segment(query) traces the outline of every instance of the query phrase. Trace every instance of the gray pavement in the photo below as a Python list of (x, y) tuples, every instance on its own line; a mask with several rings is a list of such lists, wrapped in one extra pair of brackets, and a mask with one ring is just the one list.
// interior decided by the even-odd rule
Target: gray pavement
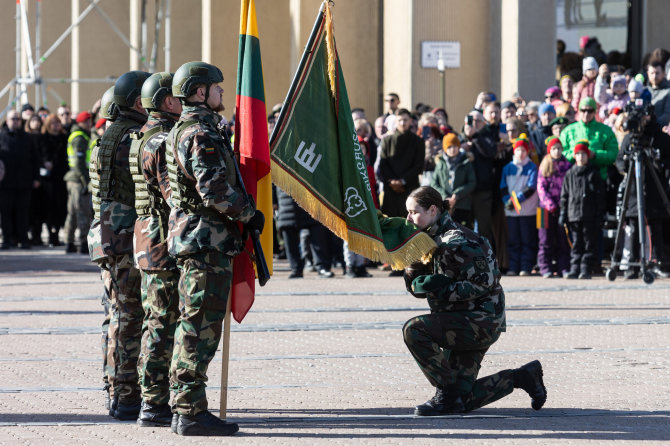
[[(164, 428), (141, 428), (132, 423), (115, 421), (104, 413), (101, 374), (100, 331), (101, 316), (99, 271), (83, 255), (64, 255), (59, 248), (28, 251), (0, 251), (0, 444), (87, 444), (321, 444), (536, 444), (667, 443), (670, 439), (670, 280), (658, 280), (649, 287), (640, 280), (607, 282), (602, 276), (586, 281), (524, 277), (503, 278), (508, 308), (508, 329), (484, 359), (481, 376), (540, 358), (544, 366), (548, 400), (542, 411), (533, 411), (523, 390), (470, 414), (427, 419), (414, 417), (412, 408), (430, 398), (434, 392), (403, 345), (401, 327), (408, 318), (426, 312), (426, 303), (405, 293), (402, 278), (389, 278), (387, 272), (375, 271), (372, 279), (320, 279), (310, 272), (301, 280), (289, 280), (286, 261), (276, 262), (273, 280), (258, 290), (255, 304), (243, 323), (232, 326), (228, 418), (240, 423), (241, 433), (230, 439), (211, 438), (181, 439)], [(220, 350), (209, 369), (209, 407), (218, 415), (221, 363)]]

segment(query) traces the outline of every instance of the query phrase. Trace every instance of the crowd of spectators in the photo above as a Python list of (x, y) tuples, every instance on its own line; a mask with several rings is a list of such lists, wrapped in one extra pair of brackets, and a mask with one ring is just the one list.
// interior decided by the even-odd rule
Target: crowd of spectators
[[(507, 275), (578, 278), (587, 279), (602, 272), (602, 261), (610, 256), (611, 242), (605, 239), (602, 229), (623, 218), (626, 224), (623, 265), (626, 278), (637, 278), (638, 270), (624, 265), (638, 260), (636, 205), (632, 199), (621, 209), (621, 189), (630, 161), (625, 149), (632, 143), (626, 123), (630, 105), (652, 104), (654, 113), (645, 119), (644, 130), (657, 153), (654, 162), (667, 194), (670, 176), (670, 52), (659, 48), (645, 56), (640, 73), (625, 67), (626, 57), (616, 52), (605, 55), (596, 39), (582, 38), (580, 53), (561, 52), (560, 41), (555, 83), (548, 84), (543, 98), (524, 98), (517, 94), (499, 101), (496, 92), (482, 91), (474, 98), (472, 110), (452, 123), (446, 110), (421, 103), (406, 108), (397, 93), (387, 93), (383, 115), (369, 119), (362, 108), (352, 109), (352, 119), (367, 162), (374, 202), (388, 216), (406, 217), (405, 201), (410, 192), (420, 185), (434, 186), (449, 203), (453, 219), (487, 237), (495, 250), (500, 266)], [(0, 131), (0, 217), (2, 221), (3, 249), (62, 244), (60, 233), (67, 215), (67, 192), (64, 178), (69, 170), (67, 148), (69, 131), (88, 127), (77, 122), (84, 113), (92, 120), (96, 113), (81, 112), (74, 121), (68, 106), (62, 105), (55, 115), (43, 107), (36, 111), (27, 103), (20, 111), (10, 110)], [(289, 196), (278, 190), (275, 194), (275, 254), (289, 257), (292, 278), (303, 278), (303, 269), (310, 268), (324, 278), (333, 277), (332, 266), (342, 266), (349, 277), (371, 277), (366, 268), (376, 265), (359, 256), (297, 206)], [(651, 247), (646, 254), (656, 276), (667, 276), (670, 247), (670, 210), (665, 207), (654, 184), (646, 177), (644, 194), (649, 197), (645, 219)], [(267, 119), (271, 131), (281, 107), (276, 105)], [(94, 127), (104, 132), (102, 119)]]

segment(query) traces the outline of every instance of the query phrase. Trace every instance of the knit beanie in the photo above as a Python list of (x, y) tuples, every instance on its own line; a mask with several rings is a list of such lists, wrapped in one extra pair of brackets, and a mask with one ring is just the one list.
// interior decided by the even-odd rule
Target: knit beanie
[(635, 79), (631, 79), (628, 86), (628, 92), (635, 92), (639, 94), (643, 93), (643, 84)]
[(597, 106), (595, 101), (594, 98), (590, 97), (586, 97), (581, 100), (579, 104), (579, 108), (580, 110), (585, 107), (591, 108), (595, 110)]
[(552, 135), (545, 139), (545, 143), (547, 152), (551, 151), (552, 146), (556, 144), (560, 144), (560, 139), (557, 137)]
[(586, 153), (586, 155), (590, 157), (591, 156), (591, 152), (589, 148), (589, 142), (586, 140), (578, 140), (574, 148), (574, 152), (575, 156), (578, 153), (582, 152)]
[(513, 147), (514, 151), (515, 150), (520, 147), (523, 147), (526, 151), (527, 153), (530, 150), (528, 140), (524, 138), (519, 138), (514, 142)]
[(589, 36), (581, 36), (579, 40), (579, 47), (582, 49), (584, 49), (590, 38)]
[(587, 57), (583, 59), (583, 73), (590, 69), (598, 70), (598, 65), (596, 59), (592, 57)]
[(541, 116), (546, 113), (550, 112), (555, 114), (556, 113), (555, 109), (553, 105), (549, 103), (543, 103), (539, 106), (538, 111), (538, 115)]
[(450, 132), (443, 137), (442, 146), (443, 146), (443, 150), (446, 151), (448, 147), (455, 146), (459, 146), (460, 148), (460, 141), (458, 137), (455, 133), (451, 132)]

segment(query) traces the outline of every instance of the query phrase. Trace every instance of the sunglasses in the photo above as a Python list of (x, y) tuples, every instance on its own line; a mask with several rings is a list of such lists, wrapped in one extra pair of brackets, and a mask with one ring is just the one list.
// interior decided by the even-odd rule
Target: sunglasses
[(11, 117), (13, 118), (9, 118), (9, 120), (14, 121), (19, 121), (22, 119), (18, 117)]
[(395, 98), (388, 98), (390, 99), (385, 99), (385, 102), (395, 102)]
[(63, 112), (58, 114), (60, 115), (58, 116), (65, 116), (70, 115), (70, 112)]
[(596, 111), (593, 109), (580, 109), (580, 112), (585, 113), (592, 113)]

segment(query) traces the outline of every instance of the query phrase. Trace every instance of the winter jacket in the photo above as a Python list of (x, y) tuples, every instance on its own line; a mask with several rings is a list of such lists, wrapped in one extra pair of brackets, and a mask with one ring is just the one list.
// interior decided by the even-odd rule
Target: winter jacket
[(572, 107), (576, 110), (578, 110), (580, 101), (587, 97), (595, 98), (595, 86), (596, 82), (595, 79), (591, 80), (585, 76), (583, 76), (582, 80), (576, 83), (573, 88)]
[(300, 229), (309, 227), (315, 225), (316, 221), (303, 209), (287, 194), (277, 187), (276, 191), (277, 195), (278, 213), (276, 224), (278, 230), (288, 227), (294, 227)]
[(503, 202), (506, 203), (510, 200), (512, 191), (514, 191), (521, 206), (521, 210), (518, 214), (515, 209), (510, 210), (506, 208), (505, 213), (507, 217), (532, 216), (536, 215), (538, 202), (538, 195), (536, 194), (537, 180), (537, 166), (527, 157), (522, 165), (518, 165), (513, 162), (508, 163), (503, 169), (500, 187)]
[(473, 135), (472, 138), (462, 137), (461, 140), (472, 142), (472, 148), (470, 151), (474, 156), (473, 166), (476, 180), (475, 191), (491, 191), (498, 188), (494, 179), (495, 159), (497, 154), (498, 130), (488, 126)]
[(546, 177), (540, 173), (538, 176), (538, 184), (537, 189), (540, 207), (548, 211), (553, 214), (558, 214), (560, 206), (560, 198), (562, 185), (567, 172), (571, 167), (571, 163), (563, 157), (553, 161), (555, 170), (552, 176)]
[(600, 169), (601, 177), (603, 180), (607, 178), (607, 167), (614, 164), (618, 151), (618, 143), (615, 135), (611, 128), (605, 124), (593, 120), (587, 123), (580, 121), (575, 122), (564, 128), (560, 135), (560, 139), (564, 148), (563, 154), (569, 162), (574, 162), (574, 147), (577, 141), (584, 139), (589, 141), (589, 148), (594, 156), (589, 163)]
[(39, 170), (42, 163), (38, 148), (35, 144), (34, 139), (22, 129), (11, 131), (5, 127), (0, 130), (0, 161), (4, 162), (5, 170), (4, 178), (0, 182), (0, 190), (19, 189), (33, 189), (33, 180), (39, 180)]
[[(465, 153), (461, 153), (454, 158), (451, 167), (448, 161), (448, 157), (444, 153), (437, 158), (436, 167), (430, 185), (441, 193), (445, 199), (455, 195), (457, 197), (455, 209), (472, 210), (472, 205), (471, 195), (476, 186), (476, 181), (475, 172), (471, 162)], [(452, 173), (450, 167), (454, 168)], [(452, 174), (453, 178), (450, 180)]]
[(594, 165), (589, 164), (585, 166), (574, 166), (569, 169), (566, 175), (561, 189), (560, 208), (560, 213), (562, 220), (566, 222), (587, 221), (601, 221), (605, 211), (606, 206), (605, 193), (605, 183)]
[(652, 97), (651, 104), (654, 105), (657, 122), (662, 126), (668, 125), (670, 121), (670, 82), (667, 80), (663, 80), (658, 87), (648, 86)]

